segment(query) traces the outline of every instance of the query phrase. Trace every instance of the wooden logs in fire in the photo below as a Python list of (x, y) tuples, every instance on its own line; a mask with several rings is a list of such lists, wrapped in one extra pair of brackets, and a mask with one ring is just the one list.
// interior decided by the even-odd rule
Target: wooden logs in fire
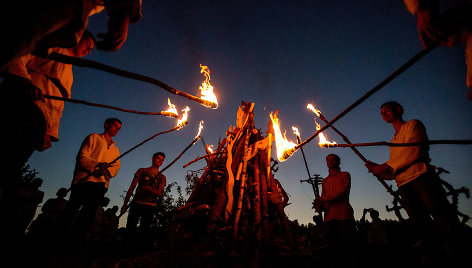
[(206, 158), (207, 164), (203, 171), (202, 175), (193, 182), (194, 187), (186, 205), (179, 209), (176, 217), (179, 224), (177, 237), (175, 243), (179, 243), (179, 239), (192, 237), (187, 241), (180, 241), (184, 243), (193, 243), (207, 250), (219, 249), (240, 250), (252, 249), (258, 252), (262, 246), (274, 245), (274, 241), (282, 241), (279, 245), (290, 248), (293, 244), (293, 239), (289, 226), (289, 221), (283, 210), (288, 202), (288, 197), (280, 184), (274, 177), (272, 172), (269, 152), (272, 144), (269, 133), (265, 138), (254, 125), (253, 103), (243, 103), (239, 108), (235, 127), (231, 126), (227, 132), (227, 136), (219, 145), (215, 152)]

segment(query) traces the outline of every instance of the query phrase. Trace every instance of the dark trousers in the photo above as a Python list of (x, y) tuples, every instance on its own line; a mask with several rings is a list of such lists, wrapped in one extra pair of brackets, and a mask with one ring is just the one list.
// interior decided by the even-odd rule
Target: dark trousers
[(6, 198), (11, 198), (17, 189), (22, 167), (24, 166), (30, 157), (42, 142), (46, 131), (47, 126), (42, 112), (36, 105), (28, 94), (28, 88), (23, 88), (24, 85), (14, 78), (6, 78), (0, 85), (0, 90), (4, 95), (4, 99), (8, 100), (8, 105), (2, 105), (2, 113), (5, 117), (5, 126), (8, 133), (7, 141), (5, 143), (4, 153), (6, 156), (3, 162), (5, 172), (0, 181), (0, 186)]
[(140, 222), (140, 228), (143, 230), (148, 230), (153, 222), (155, 212), (156, 208), (155, 206), (146, 205), (135, 202), (134, 201), (131, 205), (127, 221), (126, 229), (130, 231), (136, 231), (138, 222)]
[(326, 257), (333, 266), (333, 267), (350, 266), (355, 265), (357, 253), (355, 245), (356, 245), (356, 229), (354, 220), (331, 220), (324, 223), (324, 226), (328, 244), (328, 253)]
[(433, 218), (435, 224), (444, 235), (448, 236), (457, 232), (460, 228), (460, 221), (459, 221), (455, 210), (449, 202), (445, 191), (440, 182), (439, 178), (432, 170), (414, 180), (399, 187), (399, 192), (404, 203), (407, 212), (415, 227), (417, 233), (423, 236), (430, 231), (433, 225)]
[(406, 184), (399, 187), (399, 192), (409, 217), (412, 222), (415, 234), (424, 242), (424, 251), (423, 255), (428, 256), (433, 262), (442, 261), (446, 261), (447, 263), (460, 262), (463, 254), (462, 249), (462, 228), (455, 209), (449, 202), (445, 191), (441, 184), (438, 176), (432, 170), (425, 174)]
[(100, 206), (107, 189), (104, 182), (82, 182), (84, 183), (79, 183), (72, 186), (70, 198), (63, 212), (59, 215), (58, 222), (61, 228), (69, 229), (77, 216), (77, 223), (81, 232), (88, 232), (92, 225), (97, 210)]

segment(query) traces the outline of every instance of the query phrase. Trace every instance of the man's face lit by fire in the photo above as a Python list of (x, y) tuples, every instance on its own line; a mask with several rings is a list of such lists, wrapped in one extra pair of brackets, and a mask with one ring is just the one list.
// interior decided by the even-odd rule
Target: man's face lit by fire
[(154, 158), (153, 159), (153, 165), (157, 167), (159, 167), (163, 164), (164, 158), (162, 155), (158, 155)]
[(73, 49), (73, 53), (74, 53), (76, 57), (82, 57), (86, 55), (91, 52), (94, 47), (94, 42), (92, 38), (88, 35), (84, 35), (82, 39), (79, 42)]
[(381, 109), (381, 115), (383, 120), (387, 123), (391, 123), (396, 119), (398, 118), (398, 111), (395, 110), (395, 108), (388, 106), (383, 106)]
[(121, 123), (117, 121), (113, 121), (113, 122), (105, 124), (105, 128), (107, 133), (112, 137), (116, 136), (120, 130), (122, 125)]

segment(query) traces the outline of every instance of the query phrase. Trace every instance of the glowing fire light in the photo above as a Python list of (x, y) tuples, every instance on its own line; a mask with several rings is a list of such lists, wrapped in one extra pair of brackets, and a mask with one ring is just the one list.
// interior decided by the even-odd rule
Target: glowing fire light
[(299, 138), (300, 138), (300, 134), (298, 128), (292, 126), (292, 130), (293, 130), (295, 135)]
[(277, 152), (277, 158), (282, 162), (288, 159), (296, 150), (296, 144), (286, 139), (285, 132), (282, 136), (282, 134), (280, 130), (280, 126), (278, 121), (278, 117), (275, 115), (273, 116), (271, 112), (270, 117), (272, 121), (275, 137)]
[(208, 67), (200, 64), (201, 71), (204, 75), (205, 76), (205, 80), (199, 88), (201, 91), (201, 99), (208, 101), (210, 103), (209, 105), (203, 104), (206, 106), (215, 109), (218, 107), (218, 103), (217, 98), (213, 91), (213, 87), (210, 83), (210, 71)]
[[(168, 97), (168, 104), (169, 106), (167, 110), (165, 111), (163, 111), (163, 113), (168, 114), (173, 114), (168, 116), (170, 117), (178, 117), (178, 112), (175, 105), (171, 103), (170, 99)], [(176, 116), (171, 116), (174, 115)]]
[(195, 138), (195, 140), (199, 139), (200, 137), (201, 132), (203, 128), (203, 124), (204, 122), (202, 119), (199, 124), (199, 128), (198, 133)]
[(191, 109), (187, 106), (186, 108), (182, 110), (184, 112), (182, 116), (178, 121), (176, 127), (178, 127), (178, 129), (180, 129), (185, 126), (188, 122), (188, 111)]
[[(319, 136), (319, 146), (323, 148), (327, 148), (333, 145), (338, 144), (334, 141), (332, 142), (328, 141), (327, 137), (322, 133), (319, 133), (318, 138)], [(316, 126), (316, 130), (320, 130), (321, 128), (319, 124), (318, 124), (315, 119)]]
[(321, 112), (315, 108), (312, 104), (308, 104), (307, 107), (308, 109), (312, 111), (319, 117), (321, 116)]
[[(319, 136), (319, 146), (322, 147), (326, 148), (331, 146), (337, 144), (335, 141), (331, 142), (327, 139), (327, 138), (323, 133), (319, 133), (318, 138)], [(315, 108), (312, 104), (308, 104), (307, 107), (309, 109), (314, 112), (317, 116), (321, 118), (321, 112)], [(320, 130), (321, 128), (321, 126), (316, 122), (316, 118), (315, 120), (316, 126), (316, 130)]]
[(213, 145), (209, 145), (208, 144), (207, 149), (209, 153), (213, 153), (214, 152), (213, 147)]

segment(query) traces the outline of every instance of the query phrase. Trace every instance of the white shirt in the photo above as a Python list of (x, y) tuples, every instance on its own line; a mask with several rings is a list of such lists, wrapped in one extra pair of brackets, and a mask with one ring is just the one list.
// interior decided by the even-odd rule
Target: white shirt
[[(396, 185), (399, 187), (415, 179), (421, 175), (427, 172), (427, 164), (429, 161), (429, 146), (409, 146), (407, 147), (390, 147), (390, 158), (386, 163), (394, 169)], [(428, 137), (424, 126), (421, 121), (413, 119), (403, 124), (398, 133), (397, 132), (391, 141), (393, 143), (407, 143), (428, 141)]]
[[(86, 181), (101, 182), (105, 182), (105, 187), (108, 188), (110, 179), (103, 176), (97, 177), (93, 176), (89, 176), (100, 162), (105, 162), (110, 163), (120, 156), (120, 153), (118, 148), (113, 141), (109, 147), (104, 135), (94, 133), (86, 137), (82, 144), (76, 159), (76, 166), (74, 171), (73, 184)], [(110, 173), (111, 177), (115, 177), (119, 171), (120, 165), (120, 160), (111, 165), (108, 169)]]

